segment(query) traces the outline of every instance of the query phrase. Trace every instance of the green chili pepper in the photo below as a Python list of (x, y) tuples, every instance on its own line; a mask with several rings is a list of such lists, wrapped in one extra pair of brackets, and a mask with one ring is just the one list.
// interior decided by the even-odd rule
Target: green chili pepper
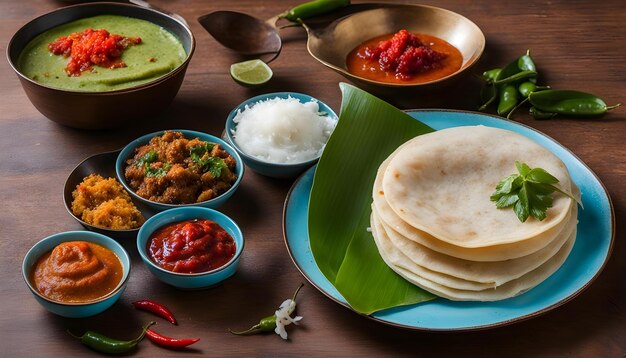
[(536, 77), (537, 73), (537, 72), (533, 71), (525, 70), (516, 73), (508, 77), (504, 78), (500, 78), (493, 82), (493, 83), (498, 85), (505, 84), (513, 82), (524, 79)]
[(528, 102), (528, 98), (525, 98), (520, 102), (510, 111), (506, 117), (507, 119), (511, 119), (515, 111), (521, 107)]
[(518, 66), (518, 60), (516, 59), (517, 60), (513, 61), (503, 68), (500, 72), (495, 79), (496, 81), (499, 80), (510, 77), (511, 76), (516, 74), (521, 71)]
[(537, 87), (536, 84), (530, 81), (527, 81), (522, 83), (518, 86), (518, 90), (519, 92), (523, 98), (527, 98), (530, 94), (531, 93), (535, 91)]
[(148, 328), (157, 322), (152, 321), (143, 326), (141, 334), (135, 339), (128, 341), (117, 340), (92, 331), (87, 331), (81, 336), (76, 336), (68, 331), (69, 334), (78, 339), (84, 344), (93, 349), (99, 352), (117, 354), (127, 352), (138, 344), (144, 337)]
[(497, 112), (499, 115), (503, 115), (507, 114), (517, 105), (518, 101), (518, 94), (516, 86), (510, 84), (505, 86), (504, 86), (500, 92), (500, 100), (498, 105)]
[(549, 119), (553, 118), (558, 114), (556, 113), (543, 112), (534, 107), (530, 107), (529, 114), (533, 116), (536, 119)]
[[(276, 326), (276, 320), (277, 318), (275, 314), (274, 315), (268, 316), (261, 319), (258, 324), (254, 325), (248, 329), (243, 331), (236, 332), (229, 329), (229, 332), (236, 335), (244, 335), (252, 333), (263, 332), (270, 332), (275, 330)], [(297, 289), (294, 294), (292, 299), (294, 303), (299, 292), (304, 285), (305, 284), (301, 284)]]
[(498, 92), (496, 86), (492, 84), (485, 84), (480, 93), (483, 104), (484, 105), (480, 106), (478, 110), (481, 111), (485, 110), (489, 105), (495, 101), (498, 95)]
[(484, 79), (488, 82), (494, 82), (502, 70), (501, 68), (496, 68), (494, 69), (483, 72), (482, 77)]
[[(530, 54), (530, 50), (528, 49), (525, 55), (521, 56), (518, 60), (517, 64), (519, 69), (523, 71), (535, 71), (536, 73), (536, 66)], [(530, 78), (529, 82), (536, 82), (536, 78)]]
[(293, 22), (321, 15), (346, 6), (350, 4), (350, 0), (316, 0), (298, 5), (279, 16)]
[(605, 102), (600, 98), (591, 94), (577, 91), (565, 90), (544, 90), (546, 91), (534, 92), (529, 95), (530, 102), (538, 111), (576, 116), (595, 116), (600, 115), (612, 109), (617, 108), (620, 104), (613, 106), (607, 106)]
[(536, 72), (536, 67), (530, 55), (530, 51), (527, 50), (526, 54), (521, 56), (504, 67), (497, 77), (496, 81), (504, 80), (523, 71)]

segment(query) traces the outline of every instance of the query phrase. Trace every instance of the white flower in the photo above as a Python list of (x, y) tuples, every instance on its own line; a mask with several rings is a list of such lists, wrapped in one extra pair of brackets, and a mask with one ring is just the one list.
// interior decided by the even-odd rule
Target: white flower
[(291, 315), (295, 309), (296, 305), (295, 301), (291, 299), (287, 299), (280, 305), (278, 310), (275, 311), (276, 320), (276, 324), (275, 333), (279, 335), (282, 339), (286, 340), (288, 337), (285, 327), (286, 326), (292, 323), (296, 324), (303, 318), (300, 316), (296, 316), (292, 318)]

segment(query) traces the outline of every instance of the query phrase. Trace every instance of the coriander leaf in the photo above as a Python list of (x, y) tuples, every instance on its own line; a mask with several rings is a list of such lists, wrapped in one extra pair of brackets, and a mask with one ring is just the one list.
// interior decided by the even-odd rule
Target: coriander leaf
[[(529, 206), (530, 201), (528, 197), (527, 188), (528, 183), (525, 181), (518, 193), (519, 200), (516, 204), (514, 208), (517, 215), (521, 222), (525, 222), (529, 216), (530, 210), (530, 204)], [(518, 209), (518, 204), (520, 204), (521, 209)]]
[(140, 159), (135, 162), (136, 165), (140, 167), (154, 162), (158, 160), (158, 153), (154, 150), (150, 150), (150, 151), (143, 155)]
[(540, 183), (533, 183), (533, 187), (534, 191), (535, 192), (539, 195), (549, 195), (553, 193), (555, 191), (552, 185), (548, 184)]
[(525, 179), (528, 174), (531, 170), (531, 169), (527, 164), (517, 161), (516, 160), (515, 165), (520, 175)]
[(166, 166), (159, 168), (154, 167), (147, 165), (145, 173), (146, 177), (161, 177), (166, 175), (169, 169), (167, 166)]
[(499, 197), (496, 202), (496, 208), (501, 209), (513, 206), (519, 199), (518, 195), (516, 194), (506, 194)]
[(583, 208), (585, 208), (584, 207), (581, 201), (576, 197), (569, 193), (564, 191), (557, 187), (553, 185), (549, 185), (551, 188), (560, 193), (566, 196), (575, 201)]
[(513, 207), (515, 213), (518, 218), (521, 222), (525, 222), (529, 216), (528, 207), (524, 207), (520, 202), (521, 201), (517, 201)]
[(552, 196), (548, 195), (546, 195), (536, 194), (533, 199), (533, 204), (543, 207), (546, 209), (552, 206), (553, 202), (553, 200)]
[(213, 177), (217, 178), (221, 177), (222, 171), (223, 169), (227, 168), (227, 166), (223, 159), (218, 157), (207, 157), (199, 160), (196, 163), (202, 172), (210, 172)]
[(543, 169), (539, 168), (531, 168), (526, 164), (516, 160), (515, 165), (519, 173), (507, 176), (496, 185), (496, 191), (490, 196), (490, 200), (495, 202), (498, 209), (503, 209), (512, 207), (516, 215), (521, 222), (525, 222), (530, 216), (541, 221), (547, 217), (547, 211), (553, 204), (553, 199), (552, 194), (556, 191), (574, 200), (582, 206), (581, 202), (571, 194), (562, 190), (553, 184), (559, 183), (558, 179), (553, 176)]
[(530, 206), (530, 216), (532, 216), (536, 219), (540, 221), (541, 221), (546, 218), (547, 214), (547, 210), (539, 208), (540, 207)]
[(559, 180), (553, 176), (543, 169), (541, 168), (535, 168), (531, 170), (530, 170), (527, 175), (527, 179), (538, 183), (553, 184), (555, 184), (559, 182)]
[(203, 142), (202, 144), (195, 146), (190, 149), (190, 155), (193, 161), (197, 163), (204, 155), (205, 153), (210, 152), (211, 152), (213, 148), (216, 144), (208, 142)]
[(496, 192), (492, 195), (503, 194), (509, 194), (513, 188), (513, 184), (514, 180), (519, 176), (516, 175), (511, 175), (500, 181), (496, 187)]
[(214, 157), (211, 157), (209, 163), (209, 171), (215, 179), (221, 177), (222, 171), (224, 169), (227, 167), (223, 159)]

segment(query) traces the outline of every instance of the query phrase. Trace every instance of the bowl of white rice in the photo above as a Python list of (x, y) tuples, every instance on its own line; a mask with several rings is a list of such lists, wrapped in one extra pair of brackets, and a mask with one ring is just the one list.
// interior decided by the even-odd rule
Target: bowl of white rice
[(265, 94), (251, 98), (234, 108), (227, 118), (225, 136), (242, 158), (243, 162), (252, 170), (263, 175), (276, 178), (292, 178), (316, 163), (319, 159), (328, 140), (337, 123), (338, 118), (334, 111), (324, 103), (306, 94), (290, 92), (281, 92)]

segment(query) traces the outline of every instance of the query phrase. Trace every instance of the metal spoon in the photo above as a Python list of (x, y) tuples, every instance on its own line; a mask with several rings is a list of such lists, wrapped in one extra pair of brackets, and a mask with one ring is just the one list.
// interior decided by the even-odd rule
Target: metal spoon
[(265, 22), (249, 15), (242, 13), (230, 11), (217, 11), (198, 18), (199, 23), (222, 45), (244, 55), (256, 55), (273, 54), (274, 56), (267, 62), (271, 62), (280, 53), (282, 46), (282, 42), (277, 30), (276, 23), (279, 17), (275, 16)]
[(270, 62), (277, 57), (281, 50), (282, 43), (276, 24), (279, 19), (285, 18), (293, 23), (284, 27), (299, 26), (302, 20), (345, 9), (350, 2), (349, 0), (315, 0), (297, 6), (283, 13), (264, 21), (243, 13), (228, 11), (217, 11), (198, 18), (199, 23), (222, 45), (244, 55), (257, 55), (273, 54), (273, 57), (265, 62)]

